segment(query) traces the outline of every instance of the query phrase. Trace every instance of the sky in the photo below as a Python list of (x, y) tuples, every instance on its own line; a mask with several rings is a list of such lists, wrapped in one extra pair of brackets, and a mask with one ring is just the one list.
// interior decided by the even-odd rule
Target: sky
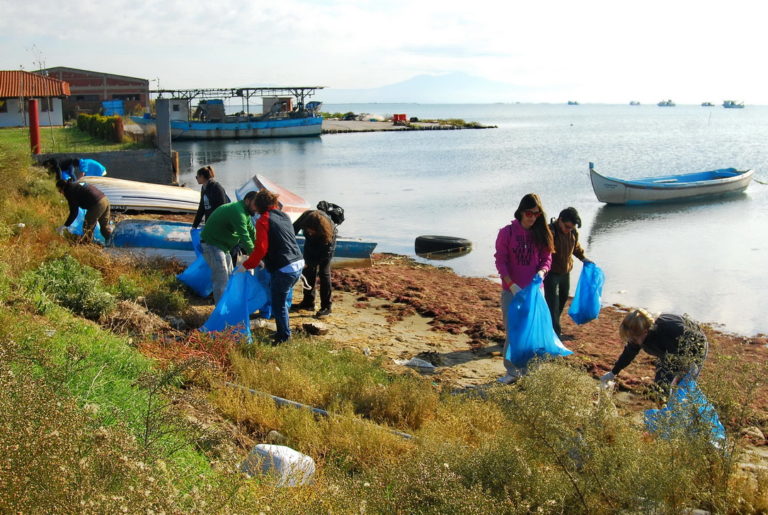
[(626, 103), (632, 99), (651, 104), (668, 97), (679, 103), (721, 102), (725, 99), (743, 100), (748, 104), (768, 104), (768, 69), (765, 64), (766, 34), (762, 1), (650, 0), (642, 2), (590, 0), (508, 1), (466, 0), (214, 0), (0, 0), (0, 70), (31, 70), (44, 67), (63, 66), (150, 79), (150, 88), (178, 89), (256, 85), (291, 86), (321, 86), (344, 89), (376, 88), (424, 75), (460, 73), (509, 84), (515, 98), (487, 99), (491, 101)]

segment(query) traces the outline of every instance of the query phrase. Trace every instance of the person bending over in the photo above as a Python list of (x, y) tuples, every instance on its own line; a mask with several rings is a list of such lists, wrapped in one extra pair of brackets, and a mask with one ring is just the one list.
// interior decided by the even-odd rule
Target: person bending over
[(100, 223), (100, 231), (105, 240), (109, 240), (112, 233), (109, 222), (111, 212), (109, 200), (100, 190), (93, 185), (59, 179), (56, 183), (57, 190), (64, 196), (68, 203), (69, 209), (69, 215), (63, 226), (59, 227), (58, 232), (63, 232), (64, 228), (68, 228), (76, 219), (81, 208), (86, 210), (85, 219), (83, 223), (83, 235), (79, 241), (83, 243), (91, 243), (93, 239), (93, 233), (96, 223)]
[(304, 212), (293, 224), (295, 235), (302, 231), (305, 237), (303, 252), (305, 264), (303, 272), (310, 289), (303, 289), (303, 300), (294, 309), (314, 310), (316, 289), (315, 284), (319, 269), (320, 295), (320, 309), (317, 313), (316, 317), (325, 317), (330, 315), (332, 306), (331, 275), (331, 263), (334, 254), (336, 242), (336, 227), (329, 215), (320, 210), (310, 210)]
[(288, 215), (278, 209), (278, 195), (265, 189), (255, 194), (256, 209), (260, 216), (256, 224), (256, 242), (253, 251), (243, 265), (244, 269), (253, 269), (262, 262), (271, 275), (271, 304), (277, 329), (272, 338), (274, 344), (284, 343), (291, 337), (286, 301), (289, 293), (300, 276), (304, 265), (304, 261), (296, 240), (293, 226)]

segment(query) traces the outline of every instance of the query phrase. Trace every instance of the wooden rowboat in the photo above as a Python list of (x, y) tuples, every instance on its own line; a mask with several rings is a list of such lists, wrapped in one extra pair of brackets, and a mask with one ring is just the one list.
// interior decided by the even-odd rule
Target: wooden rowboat
[(751, 181), (754, 170), (740, 170), (730, 168), (701, 172), (626, 180), (603, 176), (594, 170), (594, 164), (589, 162), (589, 170), (593, 189), (599, 201), (609, 204), (640, 204), (658, 202), (669, 202), (685, 200), (696, 200), (743, 192)]

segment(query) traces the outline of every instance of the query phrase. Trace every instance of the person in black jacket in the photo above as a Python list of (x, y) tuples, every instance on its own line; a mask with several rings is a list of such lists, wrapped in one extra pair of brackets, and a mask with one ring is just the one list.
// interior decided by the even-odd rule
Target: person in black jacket
[(109, 200), (100, 190), (93, 185), (60, 179), (56, 184), (57, 189), (66, 198), (69, 205), (69, 215), (64, 224), (57, 230), (61, 233), (65, 228), (70, 226), (78, 216), (80, 208), (86, 209), (86, 213), (83, 225), (83, 235), (79, 242), (90, 243), (93, 239), (93, 231), (97, 222), (100, 224), (100, 231), (105, 240), (109, 240), (112, 233), (109, 222), (111, 212)]
[(329, 215), (320, 210), (311, 210), (303, 212), (293, 225), (296, 235), (302, 230), (305, 237), (305, 242), (303, 252), (305, 263), (303, 273), (310, 289), (303, 289), (303, 300), (291, 308), (296, 310), (314, 310), (315, 304), (315, 284), (319, 268), (320, 284), (320, 310), (316, 313), (317, 318), (330, 316), (332, 307), (331, 276), (330, 269), (336, 243), (336, 227)]
[(291, 335), (288, 312), (286, 304), (289, 293), (300, 276), (304, 265), (304, 260), (298, 246), (290, 219), (285, 213), (278, 209), (278, 195), (263, 188), (255, 196), (256, 209), (260, 216), (256, 224), (256, 239), (253, 251), (241, 267), (252, 270), (262, 262), (271, 275), (270, 290), (272, 311), (274, 315), (277, 329), (272, 342), (278, 344), (287, 341)]
[(687, 374), (694, 380), (698, 375), (708, 352), (708, 341), (699, 325), (685, 316), (670, 314), (662, 314), (654, 320), (649, 313), (641, 309), (637, 309), (626, 315), (619, 328), (620, 336), (627, 342), (622, 353), (616, 362), (612, 370), (601, 377), (601, 383), (605, 384), (616, 377), (618, 373), (632, 362), (641, 349), (658, 358), (656, 364), (655, 383), (665, 394)]
[(196, 176), (196, 180), (201, 186), (201, 198), (197, 212), (193, 222), (193, 228), (197, 228), (204, 219), (207, 221), (211, 214), (217, 207), (231, 202), (223, 186), (214, 180), (215, 173), (213, 167), (209, 165), (198, 169)]

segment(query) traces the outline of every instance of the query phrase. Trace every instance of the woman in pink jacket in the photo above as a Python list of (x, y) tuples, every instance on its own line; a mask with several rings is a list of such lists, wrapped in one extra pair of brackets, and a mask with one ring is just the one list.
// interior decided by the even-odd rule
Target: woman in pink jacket
[[(515, 294), (530, 284), (537, 273), (543, 277), (549, 271), (554, 247), (552, 234), (546, 223), (547, 218), (538, 195), (530, 192), (522, 198), (514, 215), (514, 220), (499, 231), (496, 242), (495, 263), (501, 279), (502, 292), (501, 297), (502, 312), (505, 328), (507, 324), (507, 311)], [(507, 374), (498, 380), (506, 384), (512, 383), (527, 371), (523, 369), (519, 369), (505, 358), (504, 363)], [(507, 333), (504, 349), (504, 356), (509, 345), (516, 345), (515, 341), (510, 341)]]

